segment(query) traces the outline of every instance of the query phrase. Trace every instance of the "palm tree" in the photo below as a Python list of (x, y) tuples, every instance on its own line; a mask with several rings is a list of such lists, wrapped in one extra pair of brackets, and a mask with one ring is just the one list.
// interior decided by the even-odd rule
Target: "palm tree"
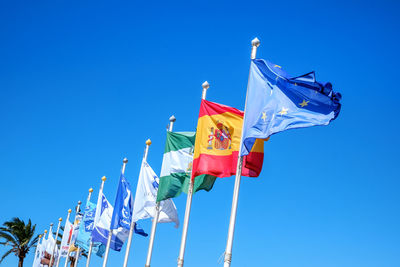
[(0, 238), (4, 238), (4, 242), (0, 242), (0, 245), (11, 246), (11, 249), (6, 252), (0, 259), (0, 264), (9, 254), (14, 253), (19, 259), (18, 267), (23, 267), (24, 258), (25, 258), (31, 248), (34, 247), (38, 240), (38, 236), (33, 238), (36, 226), (37, 225), (32, 225), (30, 218), (27, 224), (22, 220), (15, 217), (10, 220), (3, 223), (3, 227), (0, 227)]

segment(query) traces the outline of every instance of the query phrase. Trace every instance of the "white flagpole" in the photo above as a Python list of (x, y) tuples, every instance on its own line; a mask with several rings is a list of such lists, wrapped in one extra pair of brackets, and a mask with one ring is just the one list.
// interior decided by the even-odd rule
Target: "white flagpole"
[[(70, 215), (72, 210), (70, 209), (69, 208), (67, 216), (66, 223), (69, 221)], [(58, 267), (60, 262), (61, 256), (59, 256), (57, 260), (57, 262), (56, 267)], [(64, 231), (63, 235), (67, 233), (65, 233), (65, 229), (64, 227)]]
[(61, 222), (62, 222), (62, 218), (61, 217), (57, 220), (59, 221), (58, 224), (56, 233), (55, 242), (53, 247), (51, 256), (50, 261), (50, 265), (48, 266), (52, 266), (54, 264), (52, 264), (54, 256), (54, 253), (57, 246), (57, 239), (60, 228)]
[[(35, 249), (35, 253), (34, 262), (32, 263), (35, 263), (37, 250), (39, 245), (40, 245), (40, 240), (41, 242), (42, 235), (39, 235), (38, 241)], [(39, 256), (40, 258), (40, 255)]]
[[(106, 249), (104, 256), (103, 265), (101, 266), (106, 267), (107, 265), (108, 256), (109, 252), (111, 243), (112, 235), (112, 229), (109, 229), (109, 234)], [(122, 176), (125, 172), (126, 165), (128, 161), (128, 160), (129, 159), (125, 158), (123, 160), (122, 171), (121, 169)]]
[[(98, 204), (100, 200), (101, 202), (101, 197), (103, 190), (104, 184), (106, 180), (106, 178), (104, 175), (101, 179), (102, 181), (99, 191), (98, 196), (98, 200), (97, 202)], [(88, 254), (86, 265), (86, 267), (89, 267), (90, 262), (91, 258), (92, 250), (93, 246), (93, 242), (91, 240), (90, 244)]]
[[(76, 210), (74, 211), (76, 211), (74, 220), (73, 224), (74, 226), (75, 221), (80, 209), (81, 201), (78, 201), (78, 205), (76, 206)], [(64, 267), (67, 267), (68, 262), (70, 253), (70, 249), (71, 245), (72, 245), (74, 244), (70, 244), (69, 247), (68, 252), (66, 258)]]
[[(190, 172), (189, 183), (189, 187), (187, 197), (187, 201), (186, 205), (184, 221), (181, 240), (181, 244), (179, 254), (177, 267), (183, 267), (184, 263), (185, 245), (186, 247), (187, 234), (190, 215), (193, 192), (193, 180), (191, 176), (192, 172)], [(202, 94), (202, 99), (204, 100), (206, 99), (207, 89), (209, 88), (209, 84), (206, 80), (202, 85), (203, 89)]]
[[(124, 259), (123, 267), (127, 267), (129, 256), (131, 244), (132, 239), (135, 225), (136, 222), (133, 221), (133, 213), (132, 215), (130, 229), (128, 238), (127, 242), (127, 246)], [(147, 160), (149, 148), (152, 143), (150, 139), (149, 139), (145, 141), (146, 145), (146, 146), (143, 158), (144, 161), (147, 162)]]
[[(148, 252), (145, 267), (150, 267), (151, 260), (154, 242), (155, 235), (158, 221), (159, 217), (160, 209), (160, 202), (157, 202), (155, 208), (155, 213), (152, 224), (151, 233), (149, 243)], [(175, 116), (173, 114), (169, 119), (170, 122), (168, 131), (172, 132), (174, 123), (176, 120)]]
[[(80, 246), (79, 248), (78, 246), (76, 254), (76, 259), (74, 267), (77, 267), (78, 265), (79, 257), (81, 250)], [(90, 201), (92, 192), (93, 192), (93, 189), (91, 188), (90, 187), (87, 199), (87, 202)], [(86, 209), (86, 206), (85, 207)], [(82, 218), (83, 220), (83, 217)]]
[[(243, 126), (242, 131), (239, 150), (237, 166), (236, 172), (234, 189), (230, 220), (228, 234), (227, 243), (225, 252), (224, 263), (224, 267), (230, 267), (232, 258), (232, 251), (234, 234), (236, 217), (237, 213), (237, 209), (239, 193), (241, 177), (243, 158), (241, 155), (243, 138)], [(256, 57), (257, 49), (260, 44), (260, 42), (257, 37), (251, 41), (252, 46), (251, 59), (255, 59)], [(247, 103), (248, 84), (247, 86), (246, 99)], [(246, 114), (246, 103), (245, 108), (244, 117)], [(244, 118), (243, 121), (244, 124)]]

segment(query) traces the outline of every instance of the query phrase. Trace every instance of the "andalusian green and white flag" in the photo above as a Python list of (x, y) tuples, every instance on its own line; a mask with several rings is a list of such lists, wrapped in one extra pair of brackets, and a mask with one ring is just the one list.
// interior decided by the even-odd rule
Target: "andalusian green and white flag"
[[(159, 186), (157, 196), (157, 202), (170, 198), (176, 197), (180, 195), (182, 191), (187, 193), (189, 184), (192, 166), (195, 137), (195, 132), (167, 132), (167, 137), (161, 172)], [(204, 190), (208, 191), (211, 190), (217, 177), (209, 175), (202, 175), (195, 178), (194, 187), (194, 193), (200, 190)]]

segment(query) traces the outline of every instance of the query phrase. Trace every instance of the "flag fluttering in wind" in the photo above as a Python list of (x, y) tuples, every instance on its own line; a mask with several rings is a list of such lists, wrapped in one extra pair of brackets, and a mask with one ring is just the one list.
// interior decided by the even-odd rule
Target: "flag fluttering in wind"
[[(78, 235), (76, 239), (76, 245), (82, 248), (87, 251), (89, 251), (90, 244), (91, 240), (91, 235), (94, 225), (94, 221), (96, 210), (96, 204), (91, 202), (88, 200), (86, 204), (85, 211), (82, 220)], [(98, 242), (93, 242), (92, 248), (92, 252), (101, 257), (102, 257), (105, 251), (105, 247), (102, 243)]]
[[(157, 191), (159, 187), (159, 179), (153, 170), (145, 160), (143, 160), (142, 163), (138, 181), (133, 212), (133, 220), (136, 222), (141, 219), (154, 218), (156, 211), (156, 205)], [(176, 207), (171, 199), (169, 199), (160, 202), (160, 210), (158, 222), (162, 223), (173, 222), (175, 223), (175, 227), (179, 227), (179, 220)]]
[(316, 81), (314, 71), (298, 77), (291, 77), (283, 71), (281, 67), (262, 59), (254, 59), (251, 63), (246, 110), (246, 114), (244, 124), (244, 129), (242, 155), (248, 155), (257, 139), (263, 139), (267, 138), (271, 135), (288, 129), (299, 128), (321, 125), (326, 125), (337, 117), (340, 111), (341, 105), (340, 103), (341, 97), (340, 93), (333, 92), (331, 83), (322, 84)]
[(42, 244), (38, 243), (35, 251), (35, 254), (33, 263), (33, 267), (40, 267), (41, 256), (42, 252)]
[[(196, 136), (194, 132), (172, 132), (168, 131), (163, 159), (159, 186), (157, 196), (157, 202), (178, 196), (183, 192), (187, 193), (189, 184), (189, 181), (192, 169), (194, 147)], [(211, 190), (214, 184), (216, 177), (209, 175), (203, 175), (196, 178), (193, 189), (195, 193), (200, 190), (204, 190), (208, 191)]]
[(129, 231), (131, 224), (132, 220), (133, 202), (133, 198), (129, 182), (125, 178), (124, 174), (121, 174), (115, 202), (113, 214), (111, 222), (111, 229), (117, 229), (121, 227)]
[[(207, 174), (219, 177), (228, 177), (236, 174), (236, 169), (239, 151), (244, 112), (234, 108), (205, 100), (202, 99), (200, 109), (195, 144), (193, 166), (193, 172), (192, 177), (196, 177), (195, 182), (198, 175)], [(264, 152), (263, 151), (263, 141), (257, 141), (248, 156), (244, 157), (243, 161), (242, 176), (257, 177), (260, 173), (262, 168)]]
[[(92, 231), (92, 242), (99, 242), (103, 244), (103, 245), (107, 245), (108, 237), (110, 232), (110, 228), (113, 212), (113, 208), (106, 198), (104, 194), (102, 194), (99, 203), (97, 203), (96, 212), (94, 222), (94, 227)], [(129, 229), (124, 228), (120, 227), (117, 229), (113, 229), (112, 234), (110, 248), (117, 251), (120, 251), (125, 241), (128, 237), (129, 233)]]
[(61, 242), (60, 251), (60, 257), (67, 257), (67, 256), (71, 242), (72, 237), (73, 227), (72, 223), (67, 220), (65, 223), (62, 240)]

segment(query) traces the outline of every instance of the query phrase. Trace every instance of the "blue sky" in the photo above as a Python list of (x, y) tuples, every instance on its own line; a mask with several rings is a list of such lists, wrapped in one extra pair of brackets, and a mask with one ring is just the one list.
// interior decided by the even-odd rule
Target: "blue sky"
[[(122, 159), (128, 157), (126, 177), (135, 188), (146, 139), (152, 139), (148, 160), (156, 173), (160, 172), (166, 126), (171, 115), (176, 115), (175, 131), (195, 130), (201, 94), (201, 84), (207, 79), (211, 85), (206, 99), (243, 109), (249, 64), (250, 42), (256, 36), (262, 41), (257, 55), (280, 65), (292, 75), (299, 75), (315, 69), (318, 81), (332, 81), (334, 89), (343, 95), (341, 115), (330, 126), (288, 131), (275, 135), (266, 145), (263, 170), (259, 178), (243, 178), (239, 201), (237, 224), (233, 253), (233, 267), (262, 266), (287, 267), (400, 267), (399, 156), (399, 121), (396, 117), (400, 90), (396, 83), (399, 58), (399, 3), (395, 1), (225, 1), (180, 2), (78, 1), (15, 1), (5, 0), (0, 2), (0, 202), (0, 223), (17, 216), (26, 220), (30, 217), (41, 232), (61, 216), (65, 219), (68, 209), (73, 208), (78, 200), (85, 200), (90, 187), (94, 187), (96, 197), (103, 174), (108, 177), (104, 191), (110, 202), (114, 201)], [(202, 192), (194, 195), (185, 261), (187, 267), (219, 266), (217, 261), (225, 250), (234, 178), (219, 179), (210, 193)], [(172, 224), (159, 225), (155, 243), (152, 266), (176, 266), (182, 227), (176, 230)], [(134, 235), (129, 266), (144, 266), (149, 239)], [(123, 260), (123, 254), (111, 251), (108, 266), (119, 266)], [(183, 221), (186, 195), (175, 199), (181, 221)], [(1, 266), (16, 266), (17, 258), (10, 255)], [(140, 224), (150, 232), (150, 220)], [(101, 259), (95, 257), (92, 266), (100, 266)], [(32, 263), (32, 253), (26, 258), (26, 267)]]

